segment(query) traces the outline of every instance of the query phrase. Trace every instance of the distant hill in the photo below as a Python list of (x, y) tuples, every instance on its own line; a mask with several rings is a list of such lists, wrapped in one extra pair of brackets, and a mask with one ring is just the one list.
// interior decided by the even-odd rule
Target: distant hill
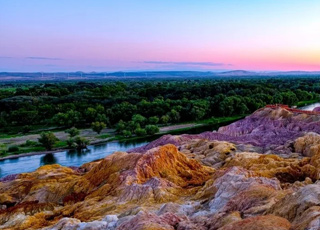
[(138, 79), (161, 78), (218, 78), (247, 77), (251, 78), (264, 77), (273, 77), (280, 76), (293, 77), (298, 76), (309, 77), (320, 76), (320, 71), (309, 72), (305, 71), (269, 72), (257, 72), (242, 70), (233, 70), (231, 71), (212, 72), (208, 71), (204, 72), (200, 71), (151, 71), (113, 72), (83, 72), (79, 71), (75, 72), (57, 72), (53, 73), (39, 72), (0, 72), (0, 81), (4, 82), (21, 81), (71, 81), (88, 80), (129, 79), (140, 78)]

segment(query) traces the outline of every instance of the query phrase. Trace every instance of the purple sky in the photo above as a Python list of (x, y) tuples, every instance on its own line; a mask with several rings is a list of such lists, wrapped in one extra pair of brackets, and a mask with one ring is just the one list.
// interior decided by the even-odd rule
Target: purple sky
[(91, 1), (87, 0), (78, 1), (72, 0), (61, 1), (53, 0), (0, 0), (0, 71), (102, 71), (169, 70), (225, 70), (240, 69), (264, 71), (283, 70), (320, 70), (320, 0), (301, 1), (295, 0), (235, 0), (173, 1), (165, 0), (161, 1), (139, 0), (135, 1), (123, 0), (116, 1), (102, 0)]

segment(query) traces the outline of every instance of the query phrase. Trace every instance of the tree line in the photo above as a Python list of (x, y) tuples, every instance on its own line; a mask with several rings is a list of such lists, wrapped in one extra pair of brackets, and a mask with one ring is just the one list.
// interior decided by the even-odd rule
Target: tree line
[(300, 101), (306, 101), (318, 99), (320, 91), (320, 85), (318, 79), (297, 79), (289, 78), (285, 79), (239, 79), (217, 80), (211, 79), (200, 80), (154, 80), (142, 81), (142, 80), (103, 82), (46, 83), (0, 85), (0, 128), (3, 132), (8, 131), (13, 127), (22, 127), (19, 131), (28, 132), (36, 125), (46, 125), (69, 128), (74, 127), (95, 127), (97, 131), (102, 127), (115, 127), (123, 136), (151, 134), (158, 131), (159, 124), (178, 123), (205, 119), (213, 117), (219, 117), (232, 116), (250, 113), (267, 104), (279, 103), (293, 105)]

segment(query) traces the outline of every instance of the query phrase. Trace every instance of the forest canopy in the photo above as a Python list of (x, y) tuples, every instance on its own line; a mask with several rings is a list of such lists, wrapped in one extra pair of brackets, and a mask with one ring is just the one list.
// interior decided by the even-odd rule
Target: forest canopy
[(142, 80), (103, 82), (38, 83), (34, 84), (4, 84), (0, 86), (0, 129), (4, 130), (17, 126), (28, 127), (36, 125), (49, 125), (59, 127), (88, 127), (95, 122), (105, 123), (109, 127), (119, 128), (124, 125), (128, 132), (140, 131), (141, 126), (148, 126), (149, 133), (156, 129), (152, 125), (193, 121), (216, 117), (232, 116), (250, 113), (268, 104), (280, 103), (292, 106), (302, 101), (315, 100), (319, 98), (320, 86), (318, 79), (296, 79), (289, 78), (285, 79), (242, 79), (216, 80), (212, 79), (194, 80)]

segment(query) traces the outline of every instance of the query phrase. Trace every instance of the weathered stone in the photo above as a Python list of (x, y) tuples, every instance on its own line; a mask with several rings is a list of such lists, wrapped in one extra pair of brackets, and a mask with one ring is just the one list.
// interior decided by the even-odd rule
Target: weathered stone
[(217, 132), (207, 132), (196, 135), (165, 136), (143, 147), (128, 152), (117, 152), (97, 161), (87, 163), (78, 168), (55, 165), (44, 166), (33, 172), (10, 176), (0, 180), (0, 229), (54, 229), (75, 230), (104, 229), (141, 230), (146, 229), (169, 230), (227, 230), (231, 229), (262, 230), (313, 230), (320, 229), (320, 185), (318, 181), (320, 177), (320, 116), (292, 112), (285, 109), (264, 108), (245, 118), (221, 129)]

